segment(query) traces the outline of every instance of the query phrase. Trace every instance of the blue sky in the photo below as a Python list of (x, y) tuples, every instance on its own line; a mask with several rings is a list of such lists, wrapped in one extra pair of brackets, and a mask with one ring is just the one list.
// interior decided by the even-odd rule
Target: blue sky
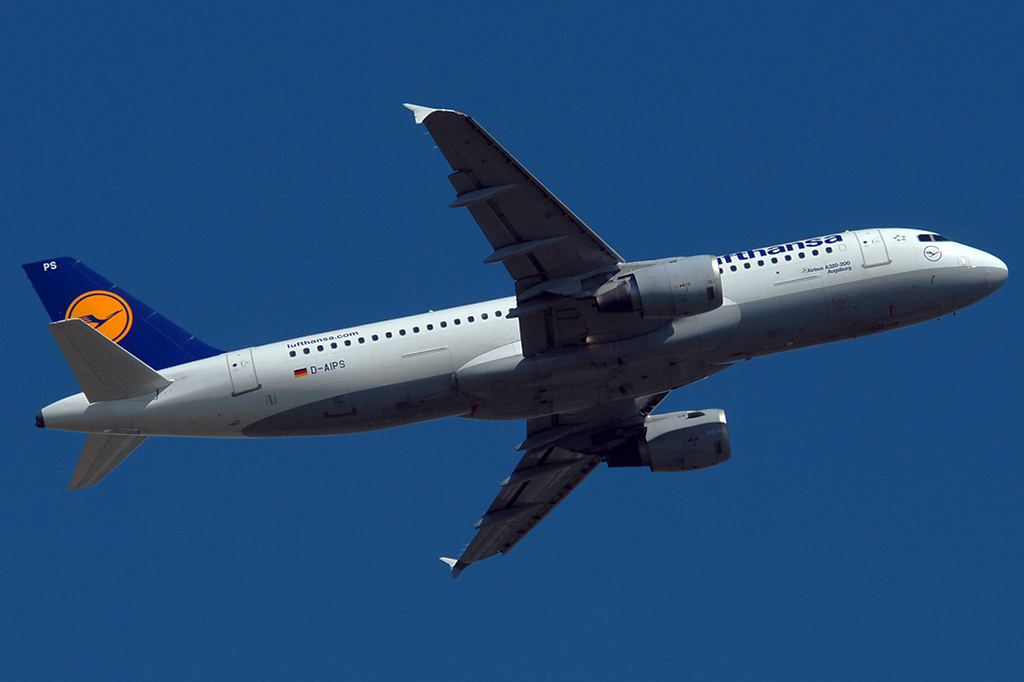
[[(518, 3), (499, 6), (441, 3), (332, 4), (6, 4), (0, 11), (1, 289), (16, 327), (0, 339), (6, 363), (0, 402), (6, 474), (0, 486), (0, 661), (10, 679), (523, 679), (1019, 679), (1024, 671), (1024, 480), (1020, 343), (1024, 207), (1023, 70), (1020, 3), (717, 3), (704, 9), (672, 3)], [(45, 327), (47, 318), (19, 265), (56, 256), (75, 255), (214, 347), (235, 348), (510, 294), (506, 271), (481, 263), (490, 249), (466, 211), (454, 211), (446, 162), (401, 102), (462, 110), (475, 118), (600, 235), (628, 259), (734, 251), (859, 227), (893, 225), (929, 228), (1002, 257), (1012, 273), (1003, 290), (959, 314), (896, 332), (749, 362), (673, 394), (661, 410), (722, 407), (729, 417), (734, 457), (722, 467), (682, 475), (601, 468), (512, 553), (475, 565), (454, 582), (436, 557), (459, 551), (516, 460), (524, 424), (452, 420), (348, 437), (251, 441), (151, 439), (101, 485), (75, 494), (64, 491), (85, 438), (32, 427), (36, 409), (79, 389)]]

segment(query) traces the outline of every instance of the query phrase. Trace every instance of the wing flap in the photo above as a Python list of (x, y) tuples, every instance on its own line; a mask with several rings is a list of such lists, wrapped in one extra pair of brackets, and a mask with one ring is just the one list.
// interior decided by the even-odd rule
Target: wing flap
[(526, 451), (511, 475), (501, 483), (501, 490), (482, 518), (474, 525), (478, 532), (458, 559), (441, 557), (451, 568), (453, 577), (457, 577), (468, 565), (500, 553), (506, 554), (534, 528), (604, 461), (604, 451), (619, 444), (644, 423), (646, 417), (669, 393), (663, 393), (618, 401), (582, 411), (527, 419), (527, 439), (516, 449)]

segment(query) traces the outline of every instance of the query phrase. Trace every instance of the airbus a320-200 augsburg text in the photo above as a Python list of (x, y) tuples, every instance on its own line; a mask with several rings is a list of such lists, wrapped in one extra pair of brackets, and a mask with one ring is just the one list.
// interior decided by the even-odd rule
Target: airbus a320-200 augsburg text
[(515, 296), (227, 352), (210, 347), (74, 258), (56, 258), (23, 266), (53, 321), (49, 328), (83, 390), (38, 411), (37, 426), (89, 434), (68, 489), (96, 485), (149, 436), (270, 437), (362, 432), (452, 416), (491, 420), (526, 419), (522, 458), (476, 526), (476, 534), (459, 558), (443, 558), (456, 577), (467, 565), (510, 550), (603, 461), (610, 467), (645, 466), (656, 472), (685, 472), (725, 462), (731, 453), (725, 414), (718, 408), (655, 414), (669, 392), (719, 372), (740, 360), (880, 332), (937, 318), (981, 300), (1003, 284), (1008, 271), (1001, 259), (928, 230), (905, 228), (866, 229), (832, 234), (719, 256), (705, 255), (627, 262), (527, 171), (473, 119), (458, 112), (406, 105), (429, 132), (454, 171), (448, 176), (457, 194), (450, 206), (467, 208), (494, 249), (485, 262), (503, 264), (514, 282)]

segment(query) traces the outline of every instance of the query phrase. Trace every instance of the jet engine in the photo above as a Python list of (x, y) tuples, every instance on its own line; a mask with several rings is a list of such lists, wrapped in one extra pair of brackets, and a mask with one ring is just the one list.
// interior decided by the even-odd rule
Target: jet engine
[(638, 312), (645, 318), (673, 318), (707, 312), (723, 305), (723, 296), (721, 276), (712, 256), (705, 255), (657, 260), (644, 265), (610, 281), (595, 294), (599, 312)]
[(653, 472), (670, 472), (687, 471), (709, 467), (727, 461), (731, 455), (725, 412), (716, 408), (700, 411), (677, 412), (648, 417), (643, 431), (630, 437), (626, 442), (607, 452), (605, 456), (609, 467), (649, 466)]

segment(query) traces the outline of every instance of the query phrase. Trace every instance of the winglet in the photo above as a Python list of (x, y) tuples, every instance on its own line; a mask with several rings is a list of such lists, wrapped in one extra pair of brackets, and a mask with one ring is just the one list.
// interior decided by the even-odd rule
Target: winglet
[(462, 571), (468, 564), (461, 562), (460, 560), (447, 557), (441, 557), (439, 559), (451, 567), (452, 575), (453, 578), (457, 578)]
[(413, 104), (406, 103), (402, 105), (414, 113), (416, 124), (422, 124), (426, 117), (438, 110), (435, 109)]

